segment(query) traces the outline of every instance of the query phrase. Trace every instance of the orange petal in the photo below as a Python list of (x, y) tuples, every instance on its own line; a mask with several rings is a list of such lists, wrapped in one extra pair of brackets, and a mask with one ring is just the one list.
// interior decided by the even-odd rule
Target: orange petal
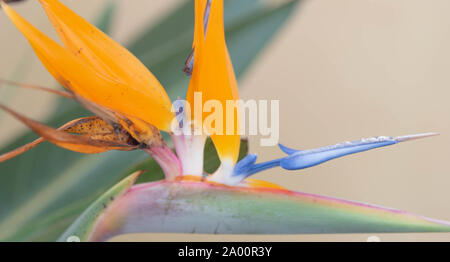
[[(203, 41), (201, 41), (204, 36), (204, 11), (208, 0), (195, 0), (195, 19), (193, 47), (192, 51), (187, 59), (186, 64), (190, 60), (192, 56), (194, 56), (196, 47), (199, 49)], [(187, 101), (192, 105), (194, 105), (194, 92), (199, 92), (200, 90), (198, 82), (198, 75), (196, 76), (192, 75), (188, 89), (186, 97), (186, 101)], [(200, 54), (196, 54), (194, 58), (194, 67), (199, 65), (199, 58)]]
[(113, 77), (117, 77), (121, 81), (128, 84), (133, 88), (149, 94), (158, 102), (170, 111), (171, 107), (171, 102), (167, 94), (159, 82), (149, 70), (131, 53), (97, 28), (84, 19), (56, 0), (40, 0), (49, 18), (67, 49), (87, 62), (97, 70)]
[[(43, 91), (59, 95), (68, 98), (75, 99), (83, 105), (84, 107), (111, 124), (120, 124), (138, 141), (150, 145), (161, 141), (155, 141), (155, 137), (160, 137), (159, 130), (141, 120), (137, 119), (130, 120), (125, 117), (113, 112), (79, 96), (77, 96), (65, 91), (56, 90), (44, 87), (32, 85), (6, 80), (0, 79), (0, 84), (2, 83), (11, 85), (15, 85), (19, 87)], [(13, 158), (15, 154), (20, 154), (32, 148), (30, 144), (36, 145), (38, 144), (31, 143), (13, 151), (15, 152), (10, 152)], [(158, 132), (158, 136), (154, 135)]]
[[(43, 91), (59, 95), (68, 98), (75, 99), (83, 105), (84, 107), (111, 124), (120, 124), (138, 141), (150, 145), (156, 142), (161, 142), (159, 141), (155, 141), (155, 134), (158, 133), (158, 137), (160, 137), (159, 130), (141, 120), (137, 119), (130, 120), (125, 117), (113, 112), (79, 96), (77, 96), (65, 91), (56, 90), (44, 87), (32, 85), (6, 80), (0, 79), (0, 83), (15, 85), (19, 87)], [(12, 157), (11, 158), (28, 150), (37, 145), (34, 142), (10, 152)], [(33, 145), (33, 147), (29, 146)]]
[[(222, 104), (223, 112), (223, 135), (210, 135), (216, 147), (222, 162), (226, 159), (235, 163), (238, 157), (240, 143), (238, 109), (234, 109), (232, 114), (226, 114), (226, 100), (236, 101), (239, 99), (237, 83), (225, 40), (224, 24), (223, 17), (223, 0), (213, 0), (206, 35), (204, 35), (204, 29), (203, 25), (204, 13), (207, 2), (206, 0), (195, 0), (195, 7), (196, 13), (194, 42), (195, 48), (195, 55), (193, 72), (188, 91), (187, 100), (191, 105), (194, 105), (193, 96), (194, 92), (202, 92), (203, 105), (206, 101), (213, 100), (217, 100)], [(225, 135), (227, 127), (231, 129), (230, 125), (234, 125), (232, 135)], [(234, 118), (228, 125), (226, 123), (227, 115)], [(209, 113), (203, 113), (202, 120), (208, 117)]]
[[(0, 79), (0, 83), (15, 85), (19, 87), (26, 88), (48, 92), (68, 98), (75, 99), (83, 105), (84, 107), (103, 119), (107, 121), (111, 124), (121, 124), (136, 140), (146, 144), (151, 145), (151, 141), (158, 142), (160, 141), (155, 141), (155, 134), (160, 132), (156, 128), (138, 119), (130, 120), (96, 104), (79, 96), (77, 96), (65, 91), (56, 90), (44, 87), (32, 85), (6, 80)], [(15, 156), (14, 154), (20, 154), (32, 148), (30, 144), (36, 145), (38, 144), (31, 143), (13, 151), (15, 152), (10, 152), (12, 156), (11, 158)]]
[(251, 188), (262, 188), (279, 189), (286, 189), (276, 184), (262, 180), (254, 179), (249, 178), (241, 182), (241, 185), (245, 185)]
[[(99, 153), (111, 150), (122, 150), (127, 151), (137, 149), (138, 146), (131, 137), (122, 132), (116, 133), (113, 127), (97, 117), (84, 118), (72, 121), (57, 130), (30, 119), (0, 104), (0, 109), (4, 110), (26, 125), (40, 136), (52, 143), (69, 150), (82, 153), (90, 154)], [(69, 132), (79, 134), (77, 135), (70, 134)]]
[(95, 70), (92, 66), (62, 47), (35, 28), (7, 5), (1, 2), (2, 7), (11, 20), (26, 37), (42, 62), (47, 69), (61, 84), (74, 93), (101, 106), (122, 114), (135, 117), (153, 125), (162, 130), (169, 131), (173, 115), (168, 108), (154, 97), (154, 94), (120, 81), (108, 75), (103, 74)]

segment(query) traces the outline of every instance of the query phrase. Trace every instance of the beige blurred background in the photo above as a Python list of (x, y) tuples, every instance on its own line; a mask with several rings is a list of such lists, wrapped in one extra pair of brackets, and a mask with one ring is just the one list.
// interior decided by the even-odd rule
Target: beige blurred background
[[(257, 176), (294, 190), (331, 196), (392, 207), (439, 219), (450, 220), (450, 75), (448, 71), (450, 64), (450, 0), (339, 0), (310, 0), (304, 2), (295, 12), (291, 20), (240, 83), (242, 99), (279, 99), (281, 108), (280, 131), (280, 142), (299, 149), (311, 148), (364, 137), (379, 135), (400, 135), (433, 131), (440, 132), (441, 136), (350, 156), (302, 171), (271, 170)], [(54, 81), (35, 57), (24, 39), (1, 13), (0, 18), (0, 78), (24, 74), (21, 81), (54, 87)], [(156, 21), (181, 0), (122, 0), (112, 36), (123, 44), (150, 21)], [(223, 236), (142, 234), (117, 238), (114, 240), (139, 241), (226, 241), (230, 240), (255, 241), (365, 241), (372, 234), (330, 235), (250, 236)], [(40, 119), (51, 111), (52, 96), (28, 91), (11, 92), (6, 88), (0, 90), (1, 101), (36, 119)], [(36, 0), (15, 5), (18, 11), (51, 36), (56, 36)], [(94, 19), (107, 0), (62, 0), (71, 8), (88, 19)], [(376, 234), (383, 241), (450, 241), (450, 234)], [(23, 126), (2, 113), (0, 119), (0, 145), (13, 137)], [(282, 156), (277, 147), (260, 148), (258, 138), (251, 138), (251, 151), (259, 153), (262, 161)], [(14, 72), (14, 67), (23, 56), (27, 56), (25, 72)]]

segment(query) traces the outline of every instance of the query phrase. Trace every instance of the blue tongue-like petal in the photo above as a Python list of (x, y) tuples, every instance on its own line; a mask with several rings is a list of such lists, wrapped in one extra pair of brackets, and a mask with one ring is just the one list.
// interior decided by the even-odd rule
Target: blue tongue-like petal
[(426, 133), (424, 134), (411, 135), (392, 138), (394, 137), (384, 137), (384, 136), (368, 138), (354, 141), (340, 143), (335, 145), (309, 150), (299, 151), (284, 158), (280, 161), (280, 166), (285, 169), (290, 170), (296, 170), (311, 167), (336, 158), (381, 147), (387, 146), (410, 140), (437, 135), (436, 133)]
[(411, 140), (437, 135), (437, 133), (423, 133), (425, 134), (407, 135), (408, 136), (391, 137), (381, 136), (346, 142), (341, 143), (334, 145), (308, 150), (297, 150), (289, 148), (279, 144), (280, 149), (288, 155), (288, 156), (282, 158), (256, 164), (257, 155), (253, 154), (249, 155), (236, 164), (234, 168), (231, 184), (235, 184), (248, 177), (256, 173), (275, 167), (280, 166), (285, 169), (290, 170), (295, 170), (302, 169), (314, 166), (336, 158), (381, 147), (387, 146)]
[(285, 153), (289, 155), (297, 153), (301, 151), (302, 150), (297, 150), (289, 148), (281, 144), (278, 144), (279, 148)]

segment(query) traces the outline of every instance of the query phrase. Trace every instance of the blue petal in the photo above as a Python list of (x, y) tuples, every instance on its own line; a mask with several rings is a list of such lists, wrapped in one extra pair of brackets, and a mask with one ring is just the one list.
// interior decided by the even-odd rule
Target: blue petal
[(300, 152), (300, 150), (297, 150), (289, 148), (281, 144), (278, 144), (279, 148), (285, 153), (289, 155)]
[(240, 177), (243, 179), (252, 175), (256, 173), (261, 172), (268, 169), (279, 166), (280, 164), (281, 159), (277, 159), (261, 163), (255, 164), (255, 163), (257, 159), (257, 155), (255, 154), (249, 154), (235, 165), (233, 172), (233, 177)]
[[(185, 66), (183, 70), (186, 73), (190, 76), (192, 73), (194, 65), (195, 53), (195, 46), (193, 50), (192, 50), (185, 63)], [(203, 20), (204, 26), (204, 33), (206, 37), (207, 30), (208, 28), (210, 15), (212, 0), (208, 0), (207, 4), (205, 8), (204, 19)]]
[(206, 35), (209, 23), (210, 14), (212, 2), (212, 0), (208, 0), (205, 10), (204, 17), (204, 31), (206, 37)]
[(395, 138), (391, 137), (375, 137), (337, 144), (336, 145), (310, 150), (299, 151), (286, 157), (281, 160), (280, 165), (283, 168), (289, 170), (296, 170), (311, 167), (336, 158), (381, 147), (392, 145), (397, 143), (411, 140), (436, 135), (436, 133), (426, 133), (415, 135), (403, 136)]
[(435, 133), (426, 133), (422, 134), (411, 135), (396, 137), (397, 138), (381, 136), (369, 138), (348, 142), (340, 143), (335, 145), (323, 147), (317, 149), (307, 150), (295, 150), (279, 144), (280, 149), (289, 155), (283, 158), (273, 160), (261, 163), (255, 164), (257, 159), (257, 155), (251, 154), (247, 156), (236, 164), (233, 171), (232, 179), (235, 184), (248, 177), (256, 173), (279, 166), (288, 170), (296, 170), (311, 167), (333, 159), (347, 155), (365, 151), (380, 147), (382, 147), (416, 139), (438, 135)]
[(174, 101), (172, 106), (175, 113), (175, 116), (179, 124), (179, 127), (182, 128), (186, 121), (185, 116), (185, 111), (184, 113), (186, 102), (185, 100), (178, 99)]
[(236, 164), (233, 171), (233, 176), (239, 176), (248, 173), (254, 165), (257, 159), (257, 155), (255, 154), (249, 154)]

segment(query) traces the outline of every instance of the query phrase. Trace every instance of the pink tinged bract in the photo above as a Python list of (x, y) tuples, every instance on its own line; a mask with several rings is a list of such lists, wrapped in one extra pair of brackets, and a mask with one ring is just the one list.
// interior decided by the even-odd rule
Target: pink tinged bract
[(72, 226), (61, 236), (60, 241), (65, 241), (71, 236), (77, 236), (83, 241), (105, 241), (115, 236), (130, 233), (192, 233), (215, 234), (305, 234), (328, 233), (383, 233), (416, 232), (450, 232), (450, 223), (432, 219), (393, 209), (310, 194), (294, 192), (286, 190), (263, 188), (229, 187), (201, 182), (169, 182), (163, 181), (131, 186), (139, 174), (133, 174), (106, 193), (78, 218)]

